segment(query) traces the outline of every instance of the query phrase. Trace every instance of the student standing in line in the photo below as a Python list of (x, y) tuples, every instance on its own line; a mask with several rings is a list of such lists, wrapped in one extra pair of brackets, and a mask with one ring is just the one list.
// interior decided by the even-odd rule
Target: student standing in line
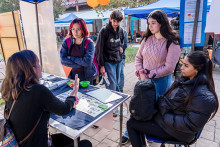
[(176, 141), (188, 143), (192, 142), (194, 140), (196, 133), (202, 130), (206, 123), (214, 117), (217, 111), (219, 106), (218, 102), (218, 98), (215, 91), (215, 87), (213, 79), (213, 66), (212, 62), (208, 56), (206, 56), (204, 52), (200, 51), (195, 51), (190, 53), (184, 58), (183, 63), (181, 69), (182, 75), (181, 79), (174, 82), (171, 87), (167, 90), (163, 96), (158, 99), (157, 105), (158, 111), (155, 115), (151, 120), (144, 121), (140, 121), (136, 120), (131, 116), (127, 123), (127, 128), (131, 143), (133, 147), (141, 147), (143, 144), (141, 137), (140, 138), (141, 134), (161, 139), (165, 141), (171, 140)]
[[(18, 145), (21, 147), (29, 147), (33, 146), (44, 147), (48, 147), (48, 124), (50, 116), (50, 112), (59, 115), (65, 115), (69, 113), (78, 103), (76, 100), (76, 95), (78, 91), (79, 87), (79, 81), (77, 73), (75, 76), (75, 81), (73, 89), (69, 96), (66, 98), (65, 102), (60, 101), (59, 99), (55, 97), (49, 89), (44, 86), (40, 84), (40, 78), (42, 77), (41, 68), (38, 57), (32, 51), (28, 50), (23, 50), (12, 55), (8, 60), (6, 67), (6, 75), (1, 87), (1, 91), (2, 97), (5, 101), (5, 109), (7, 113), (12, 108), (11, 114), (9, 118), (8, 122), (13, 131), (18, 142), (22, 141), (32, 130), (36, 124), (37, 126), (28, 138), (21, 144)], [(66, 136), (62, 134), (56, 134), (56, 139), (53, 143), (54, 147), (59, 146), (56, 144), (62, 144), (62, 146), (74, 146), (73, 140)], [(84, 140), (79, 142), (79, 147), (92, 147), (91, 142)], [(38, 119), (39, 123), (37, 125)], [(53, 141), (53, 135), (52, 138)]]
[[(156, 98), (163, 95), (166, 90), (171, 86), (172, 82), (172, 74), (175, 68), (181, 53), (179, 43), (180, 39), (178, 33), (173, 30), (170, 24), (167, 16), (164, 11), (160, 10), (155, 10), (149, 14), (147, 21), (148, 24), (146, 32), (143, 34), (143, 38), (141, 40), (141, 45), (136, 56), (135, 62), (136, 70), (136, 75), (139, 79), (144, 80), (152, 78), (155, 73), (156, 76), (153, 81), (156, 87)], [(126, 130), (122, 139), (123, 144), (127, 143), (129, 136)]]
[(91, 84), (93, 84), (96, 78), (97, 73), (95, 64), (93, 63), (94, 53), (95, 52), (94, 48), (94, 44), (92, 40), (88, 38), (89, 32), (86, 25), (86, 24), (84, 20), (80, 18), (75, 18), (70, 24), (68, 35), (70, 35), (63, 42), (60, 52), (60, 56), (62, 65), (72, 68), (69, 74), (68, 78), (73, 79), (77, 73), (81, 81), (90, 81)]
[(115, 90), (119, 91), (119, 83), (121, 70), (122, 62), (123, 44), (124, 36), (123, 29), (119, 26), (123, 18), (122, 12), (118, 10), (114, 10), (111, 14), (109, 23), (104, 27), (101, 29), (96, 42), (96, 57), (101, 68), (100, 71), (103, 76), (107, 76), (108, 78), (109, 83), (104, 80), (105, 81), (105, 85), (107, 89)]
[(127, 32), (124, 30), (123, 29), (124, 35), (124, 39), (123, 44), (124, 42), (123, 47), (122, 62), (121, 71), (119, 83), (119, 91), (122, 92), (123, 92), (124, 86), (124, 72), (125, 60), (126, 58), (125, 51), (127, 47), (127, 41), (128, 43), (127, 36)]

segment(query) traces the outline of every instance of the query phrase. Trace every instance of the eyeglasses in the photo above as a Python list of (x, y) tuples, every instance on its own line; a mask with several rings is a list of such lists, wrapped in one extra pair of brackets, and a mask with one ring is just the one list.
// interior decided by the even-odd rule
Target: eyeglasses
[(73, 29), (72, 27), (71, 31), (81, 32), (80, 31), (82, 30), (80, 29)]

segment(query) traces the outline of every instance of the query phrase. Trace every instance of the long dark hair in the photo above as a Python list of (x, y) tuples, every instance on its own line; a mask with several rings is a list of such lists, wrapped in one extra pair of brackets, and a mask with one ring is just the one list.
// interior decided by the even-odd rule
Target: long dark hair
[[(179, 44), (180, 38), (178, 34), (175, 30), (173, 30), (170, 24), (167, 16), (164, 11), (160, 10), (156, 10), (152, 12), (151, 12), (148, 17), (147, 20), (148, 22), (149, 18), (151, 18), (155, 19), (160, 25), (161, 23), (160, 31), (161, 35), (169, 41), (167, 42), (173, 42), (175, 44)], [(147, 29), (144, 33), (142, 38), (140, 42), (142, 42), (146, 37), (146, 41), (151, 35), (153, 35), (149, 29), (149, 25), (148, 24)]]
[(35, 55), (33, 51), (28, 50), (24, 50), (13, 54), (8, 60), (6, 67), (6, 74), (5, 79), (4, 79), (2, 84), (1, 89), (2, 98), (6, 101), (10, 100), (12, 97), (15, 101), (16, 100), (21, 92), (21, 91), (25, 90), (29, 90), (32, 86), (34, 84), (38, 84), (39, 82), (39, 80), (33, 69), (33, 68), (36, 64), (37, 60), (37, 56)]
[[(198, 73), (194, 78), (195, 81), (193, 86), (189, 93), (188, 97), (187, 95), (184, 105), (187, 106), (191, 103), (194, 94), (200, 83), (206, 83), (211, 92), (214, 94), (215, 99), (217, 103), (216, 107), (210, 119), (212, 119), (216, 113), (218, 109), (219, 105), (218, 103), (218, 99), (217, 95), (215, 91), (215, 86), (213, 78), (213, 66), (212, 62), (208, 56), (207, 57), (203, 51), (193, 51), (187, 55), (189, 63), (198, 71)], [(179, 85), (179, 82), (175, 81), (170, 88), (166, 91), (164, 95), (166, 95), (168, 94)], [(189, 80), (185, 77), (181, 77), (181, 80), (186, 81), (184, 80)]]

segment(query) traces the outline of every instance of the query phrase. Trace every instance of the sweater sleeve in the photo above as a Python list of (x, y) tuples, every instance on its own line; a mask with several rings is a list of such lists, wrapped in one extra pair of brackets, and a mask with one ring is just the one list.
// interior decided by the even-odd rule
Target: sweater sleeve
[(71, 60), (77, 64), (82, 66), (87, 67), (91, 65), (93, 61), (94, 55), (94, 44), (92, 40), (90, 40), (90, 42), (87, 48), (87, 50), (84, 56), (83, 57), (79, 57), (71, 56)]
[(143, 57), (142, 53), (145, 45), (146, 43), (146, 39), (144, 39), (143, 41), (142, 39), (141, 45), (138, 51), (136, 56), (135, 61), (136, 70), (139, 70), (144, 69), (143, 64)]
[(69, 67), (76, 68), (82, 68), (82, 66), (74, 62), (66, 56), (68, 56), (68, 49), (65, 39), (62, 44), (61, 51), (60, 49), (60, 54), (61, 64)]
[(174, 70), (176, 66), (177, 61), (178, 62), (181, 52), (180, 46), (173, 43), (172, 43), (169, 48), (168, 51), (166, 58), (165, 64), (162, 66), (157, 68), (150, 71), (149, 77), (151, 78), (154, 74), (155, 72), (156, 74), (156, 78), (159, 78), (170, 74), (173, 73)]
[(50, 111), (48, 112), (53, 113), (59, 115), (65, 115), (69, 113), (72, 109), (76, 98), (72, 96), (68, 96), (65, 101), (65, 102), (60, 101), (59, 99), (55, 97), (51, 91), (49, 89), (42, 85), (37, 85), (39, 86), (35, 86), (36, 90), (38, 91), (40, 90), (39, 96), (40, 102), (45, 110)]

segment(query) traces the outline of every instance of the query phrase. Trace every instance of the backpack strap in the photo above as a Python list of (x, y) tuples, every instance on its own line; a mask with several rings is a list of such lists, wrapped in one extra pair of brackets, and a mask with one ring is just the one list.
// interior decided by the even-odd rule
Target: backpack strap
[(8, 120), (11, 114), (13, 108), (16, 101), (17, 100), (14, 100), (10, 109), (9, 114), (7, 114), (7, 113), (4, 109), (4, 115), (6, 120)]
[(121, 35), (119, 35), (121, 43), (123, 44), (124, 42), (124, 38), (125, 38), (124, 34), (124, 30), (121, 28), (119, 28), (119, 34)]
[[(19, 142), (20, 145), (30, 137), (38, 125), (41, 119), (43, 112), (42, 112), (37, 122), (34, 127), (31, 131), (30, 133), (29, 131), (29, 133), (23, 140)], [(13, 102), (9, 113), (7, 117), (6, 115), (7, 118), (5, 119), (8, 120), (11, 114), (13, 108), (16, 101), (15, 99)]]
[(88, 38), (85, 40), (84, 51), (86, 52), (89, 44), (91, 40)]
[(31, 131), (30, 133), (29, 131), (29, 133), (23, 140), (19, 142), (20, 145), (28, 139), (32, 134), (35, 130), (39, 123), (41, 119), (43, 112), (42, 112), (37, 122), (34, 127)]
[(71, 43), (71, 38), (69, 37), (65, 40), (67, 45), (68, 49), (69, 50)]
[(167, 42), (166, 47), (168, 53), (168, 50), (172, 42), (172, 41), (167, 40)]

